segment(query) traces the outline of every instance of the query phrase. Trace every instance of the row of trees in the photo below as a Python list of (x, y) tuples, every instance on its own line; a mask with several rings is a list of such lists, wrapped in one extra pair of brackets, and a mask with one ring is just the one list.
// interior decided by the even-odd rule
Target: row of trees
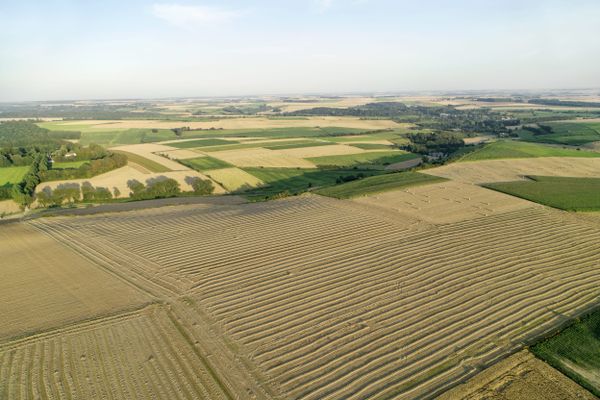
[[(130, 197), (135, 200), (139, 200), (165, 198), (178, 196), (181, 192), (180, 184), (174, 179), (161, 176), (160, 177), (148, 179), (145, 186), (142, 182), (134, 179), (127, 182), (130, 191)], [(186, 177), (186, 182), (192, 187), (194, 194), (201, 195), (208, 195), (214, 192), (214, 186), (211, 180), (204, 180), (198, 177)]]
[(43, 171), (40, 175), (41, 181), (65, 180), (78, 179), (86, 179), (127, 165), (127, 158), (125, 155), (116, 153), (110, 153), (109, 155), (103, 158), (92, 160), (83, 164), (77, 168), (59, 169), (50, 169)]

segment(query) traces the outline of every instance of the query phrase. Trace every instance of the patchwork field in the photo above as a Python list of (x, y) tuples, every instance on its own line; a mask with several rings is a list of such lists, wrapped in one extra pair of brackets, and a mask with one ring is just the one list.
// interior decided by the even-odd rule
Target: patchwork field
[(195, 158), (199, 157), (200, 155), (199, 153), (192, 150), (181, 149), (179, 150), (174, 150), (158, 152), (157, 154), (163, 156), (168, 157), (166, 158), (177, 160), (183, 160)]
[[(51, 329), (80, 320), (111, 314), (149, 302), (150, 298), (107, 272), (101, 270), (87, 259), (71, 251), (60, 243), (28, 226), (20, 224), (10, 224), (0, 227), (0, 252), (2, 259), (0, 266), (0, 343), (12, 337)], [(0, 378), (0, 387), (4, 387), (2, 378)]]
[(598, 260), (600, 253), (600, 223), (539, 206), (498, 213), (486, 217), (434, 226), (404, 215), (351, 202), (309, 195), (272, 202), (235, 206), (185, 206), (76, 218), (59, 218), (31, 221), (33, 225), (84, 253), (94, 254), (97, 260), (156, 292), (184, 296), (186, 307), (174, 307), (187, 325), (185, 315), (196, 315), (199, 321), (188, 328), (198, 338), (206, 328), (211, 334), (202, 336), (214, 344), (223, 341), (218, 354), (209, 360), (228, 359), (231, 363), (218, 365), (221, 376), (230, 376), (229, 370), (240, 367), (272, 397), (304, 399), (429, 398), (523, 346), (524, 342), (592, 306), (600, 293)]
[(439, 183), (433, 183), (425, 185), (413, 186), (402, 189), (381, 193), (369, 196), (356, 198), (354, 201), (371, 206), (380, 207), (398, 212), (403, 215), (415, 217), (433, 224), (443, 224), (484, 217), (501, 213), (535, 207), (535, 204), (474, 185), (451, 181)]
[(329, 156), (346, 155), (364, 153), (364, 150), (356, 147), (343, 145), (328, 145), (324, 146), (319, 146), (297, 147), (285, 149), (278, 149), (279, 152), (287, 156), (302, 158)]
[(465, 163), (455, 163), (422, 171), (425, 173), (467, 183), (479, 183), (502, 182), (522, 180), (524, 176), (532, 175), (547, 176), (578, 177), (600, 177), (600, 158), (544, 157), (546, 158), (537, 158), (481, 161)]

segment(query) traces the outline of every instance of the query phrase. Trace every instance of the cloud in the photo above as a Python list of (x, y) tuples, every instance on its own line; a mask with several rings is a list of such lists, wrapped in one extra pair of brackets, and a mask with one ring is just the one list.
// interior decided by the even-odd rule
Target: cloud
[(152, 12), (154, 16), (176, 26), (184, 28), (191, 28), (200, 26), (215, 25), (229, 22), (239, 17), (241, 13), (238, 11), (230, 10), (217, 7), (201, 6), (183, 5), (171, 3), (161, 3), (152, 5)]
[(333, 5), (334, 1), (335, 0), (314, 0), (316, 6), (319, 11), (324, 12), (328, 10)]

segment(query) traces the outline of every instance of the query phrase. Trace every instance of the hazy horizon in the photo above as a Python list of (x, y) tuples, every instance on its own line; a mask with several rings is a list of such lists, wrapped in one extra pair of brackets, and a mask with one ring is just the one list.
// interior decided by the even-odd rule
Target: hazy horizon
[(0, 102), (21, 101), (99, 99), (124, 99), (301, 94), (502, 90), (511, 91), (600, 88), (600, 76), (597, 72), (600, 57), (600, 3), (587, 0), (569, 1), (531, 1), (525, 4), (512, 0), (503, 2), (462, 0), (449, 4), (441, 1), (427, 0), (416, 4), (406, 1), (367, 0), (296, 0), (284, 2), (265, 1), (129, 1), (125, 4), (112, 0), (98, 3), (59, 0), (0, 5)]

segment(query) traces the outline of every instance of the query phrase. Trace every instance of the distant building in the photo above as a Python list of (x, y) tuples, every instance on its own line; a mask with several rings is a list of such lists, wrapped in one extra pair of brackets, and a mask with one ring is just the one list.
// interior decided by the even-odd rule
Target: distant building
[(73, 158), (77, 157), (77, 153), (73, 152), (69, 152), (64, 155), (65, 158)]

